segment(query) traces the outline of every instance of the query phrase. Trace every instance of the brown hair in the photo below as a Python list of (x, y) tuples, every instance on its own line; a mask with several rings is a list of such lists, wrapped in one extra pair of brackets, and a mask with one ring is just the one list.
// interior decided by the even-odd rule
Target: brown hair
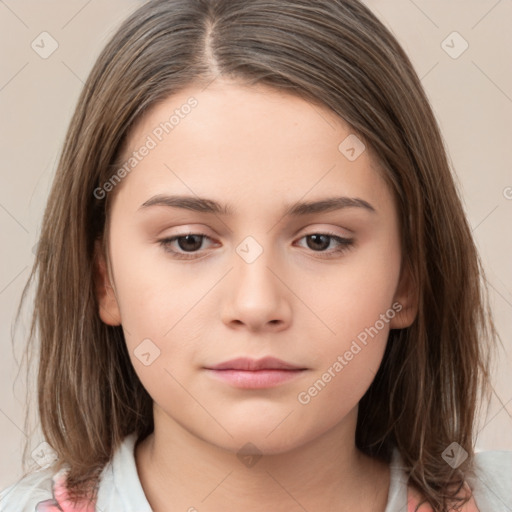
[[(408, 57), (388, 29), (359, 0), (152, 0), (143, 5), (120, 26), (97, 60), (81, 94), (68, 131), (44, 217), (35, 264), (22, 296), (37, 274), (35, 303), (27, 352), (37, 330), (40, 338), (38, 385), (39, 415), (44, 436), (59, 456), (58, 464), (70, 465), (69, 482), (76, 497), (84, 496), (125, 436), (134, 431), (140, 440), (153, 431), (152, 402), (133, 369), (126, 349), (122, 328), (108, 326), (100, 320), (94, 284), (94, 241), (104, 241), (111, 197), (98, 200), (93, 191), (112, 178), (124, 144), (138, 118), (156, 103), (191, 85), (208, 84), (218, 76), (279, 89), (327, 107), (344, 119), (365, 143), (385, 176), (396, 198), (401, 226), (403, 267), (410, 270), (418, 295), (419, 313), (410, 328), (391, 331), (382, 365), (359, 406), (356, 445), (367, 454), (389, 462), (394, 446), (399, 450), (412, 483), (436, 511), (445, 511), (462, 485), (465, 474), (473, 469), (474, 424), (480, 397), (489, 390), (489, 350), (497, 336), (489, 310), (482, 268), (451, 172), (441, 134), (424, 91)], [(470, 454), (467, 460), (455, 470), (443, 460), (442, 453), (455, 440)]]

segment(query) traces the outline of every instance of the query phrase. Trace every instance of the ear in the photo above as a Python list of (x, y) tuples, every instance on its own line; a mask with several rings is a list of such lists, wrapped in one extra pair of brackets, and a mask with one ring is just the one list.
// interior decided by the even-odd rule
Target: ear
[(99, 315), (101, 319), (105, 324), (113, 326), (121, 325), (121, 318), (119, 306), (108, 274), (107, 266), (100, 240), (96, 240), (94, 248), (94, 276), (95, 292), (99, 307)]
[(391, 329), (401, 329), (409, 327), (414, 321), (417, 315), (418, 309), (418, 288), (415, 283), (409, 265), (402, 266), (400, 278), (395, 294), (393, 303), (398, 306), (392, 308), (396, 311), (396, 315), (391, 319), (390, 324)]

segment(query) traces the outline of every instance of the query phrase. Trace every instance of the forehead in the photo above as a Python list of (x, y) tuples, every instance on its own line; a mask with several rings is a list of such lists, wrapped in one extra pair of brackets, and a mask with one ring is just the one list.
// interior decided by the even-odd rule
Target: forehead
[[(129, 149), (133, 149), (150, 134), (160, 144), (172, 140), (182, 142), (186, 140), (195, 143), (194, 154), (211, 153), (211, 142), (220, 149), (232, 147), (232, 142), (236, 141), (238, 146), (255, 153), (262, 148), (267, 150), (258, 156), (262, 158), (267, 154), (276, 154), (275, 149), (292, 149), (299, 156), (306, 154), (313, 156), (330, 148), (345, 134), (350, 132), (350, 126), (327, 107), (279, 90), (260, 85), (250, 86), (216, 80), (205, 88), (189, 87), (161, 101), (146, 112), (128, 135)], [(315, 142), (314, 145), (299, 147), (303, 142)]]
[(307, 200), (316, 195), (334, 194), (375, 196), (382, 193), (383, 182), (365, 146), (347, 123), (328, 108), (293, 95), (263, 86), (247, 86), (216, 80), (206, 88), (190, 87), (159, 102), (142, 117), (129, 134), (120, 165), (131, 161), (129, 176), (123, 180), (120, 188), (129, 188), (128, 196), (136, 201), (160, 193), (185, 193), (203, 196), (231, 196), (243, 203), (264, 206), (273, 200), (289, 203), (304, 195)]

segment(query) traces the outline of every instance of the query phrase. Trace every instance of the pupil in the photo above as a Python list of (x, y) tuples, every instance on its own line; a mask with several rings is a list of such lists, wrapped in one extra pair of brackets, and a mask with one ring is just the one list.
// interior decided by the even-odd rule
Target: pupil
[[(179, 248), (186, 251), (188, 250), (193, 251), (199, 249), (201, 245), (201, 241), (202, 241), (201, 237), (197, 235), (187, 235), (183, 237), (181, 237), (178, 241), (178, 245), (181, 247)], [(181, 243), (184, 241), (185, 239), (185, 243)], [(194, 237), (196, 241), (194, 242)]]
[[(320, 248), (320, 250), (324, 250), (328, 247), (329, 243), (329, 237), (326, 235), (316, 234), (314, 234), (307, 238), (310, 240), (314, 240), (313, 241), (313, 247), (311, 247), (308, 241), (308, 246), (313, 249), (318, 249), (319, 247), (314, 245), (316, 243), (320, 243), (321, 247)], [(323, 238), (324, 243), (322, 245), (321, 239)]]

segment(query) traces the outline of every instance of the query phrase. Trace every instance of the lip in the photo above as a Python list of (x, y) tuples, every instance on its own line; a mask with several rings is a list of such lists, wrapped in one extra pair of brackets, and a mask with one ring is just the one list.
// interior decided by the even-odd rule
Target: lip
[(260, 389), (272, 387), (288, 382), (293, 379), (304, 373), (308, 369), (294, 365), (273, 357), (265, 357), (258, 360), (247, 358), (239, 358), (224, 362), (204, 369), (213, 377), (220, 380), (242, 389)]
[(269, 370), (302, 370), (307, 369), (292, 364), (271, 356), (267, 356), (257, 360), (245, 357), (236, 358), (207, 368), (213, 370), (242, 370), (246, 371)]

